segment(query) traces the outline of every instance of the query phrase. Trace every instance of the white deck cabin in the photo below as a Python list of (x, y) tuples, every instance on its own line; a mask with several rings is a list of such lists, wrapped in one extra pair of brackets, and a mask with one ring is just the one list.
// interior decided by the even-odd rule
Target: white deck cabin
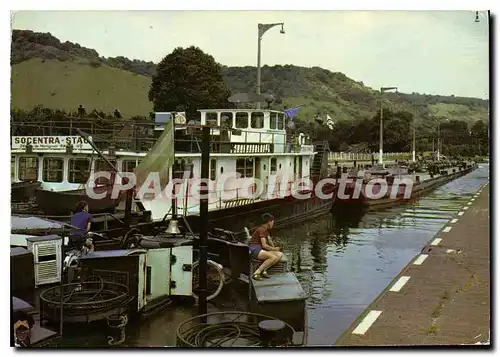
[[(212, 186), (209, 201), (209, 210), (224, 209), (229, 204), (243, 205), (256, 200), (265, 200), (290, 195), (293, 183), (301, 179), (308, 179), (314, 154), (313, 145), (287, 145), (286, 118), (282, 112), (272, 110), (238, 109), (208, 109), (199, 111), (201, 120), (197, 123), (189, 120), (184, 125), (182, 121), (176, 120), (176, 143), (181, 140), (183, 128), (188, 133), (190, 126), (197, 127), (204, 125), (213, 126), (211, 134), (213, 138), (210, 157), (210, 178)], [(78, 136), (56, 137), (11, 137), (11, 182), (31, 180), (40, 180), (42, 189), (59, 191), (83, 188), (89, 174), (109, 167), (104, 160), (100, 159), (88, 143)], [(174, 164), (169, 173), (169, 184), (163, 192), (172, 192), (172, 179), (176, 179), (177, 205), (178, 214), (197, 214), (199, 210), (199, 197), (189, 193), (201, 175), (201, 153), (191, 141), (191, 150), (176, 150)], [(147, 153), (111, 148), (101, 151), (121, 171), (132, 172)], [(145, 209), (151, 210), (153, 220), (161, 220), (170, 210), (172, 199), (162, 196), (151, 199), (144, 198), (141, 202)], [(251, 178), (257, 178), (264, 183), (263, 194), (256, 198), (248, 198), (252, 193), (248, 188)], [(162, 123), (155, 123), (155, 131), (161, 130)]]

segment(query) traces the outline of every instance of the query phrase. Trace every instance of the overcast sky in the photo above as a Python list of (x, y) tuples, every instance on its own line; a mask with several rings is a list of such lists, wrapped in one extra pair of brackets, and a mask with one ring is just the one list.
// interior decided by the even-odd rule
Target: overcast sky
[(278, 27), (268, 30), (262, 41), (262, 65), (289, 64), (308, 67), (317, 66), (340, 72), (373, 88), (384, 86), (398, 86), (400, 91), (489, 98), (488, 20), (485, 13), (480, 13), (480, 22), (475, 22), (475, 13), (468, 11), (241, 11), (112, 11), (108, 12), (76, 11), (23, 11), (12, 14), (13, 29), (27, 29), (40, 32), (49, 32), (63, 42), (67, 40), (97, 50), (101, 56), (124, 56), (129, 58), (157, 62), (176, 47), (195, 45), (213, 56), (221, 64), (232, 66), (257, 65), (257, 23), (284, 22), (286, 35), (281, 35)]

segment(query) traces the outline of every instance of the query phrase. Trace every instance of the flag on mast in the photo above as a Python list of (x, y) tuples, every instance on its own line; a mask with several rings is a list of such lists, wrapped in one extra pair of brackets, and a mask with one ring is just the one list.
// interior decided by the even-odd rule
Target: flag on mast
[(151, 173), (156, 172), (159, 174), (161, 190), (163, 190), (169, 181), (169, 171), (173, 164), (174, 158), (174, 121), (172, 113), (155, 113), (155, 122), (164, 124), (164, 129), (162, 134), (148, 153), (134, 171), (136, 178), (136, 188), (140, 189)]
[(330, 130), (334, 130), (333, 129), (335, 123), (333, 119), (327, 114), (326, 117), (326, 124)]
[(293, 120), (293, 118), (302, 107), (303, 106), (298, 106), (284, 110), (285, 115), (291, 120)]

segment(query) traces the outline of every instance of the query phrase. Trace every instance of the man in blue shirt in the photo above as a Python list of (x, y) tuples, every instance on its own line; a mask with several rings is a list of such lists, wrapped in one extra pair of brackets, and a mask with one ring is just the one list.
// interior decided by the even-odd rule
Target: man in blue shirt
[[(92, 215), (88, 211), (88, 204), (84, 201), (80, 201), (77, 205), (74, 213), (71, 219), (71, 225), (78, 228), (78, 230), (75, 230), (70, 233), (70, 243), (74, 248), (81, 249), (84, 243), (86, 238), (86, 234), (90, 229), (91, 224), (92, 220)], [(89, 249), (93, 250), (93, 246)]]

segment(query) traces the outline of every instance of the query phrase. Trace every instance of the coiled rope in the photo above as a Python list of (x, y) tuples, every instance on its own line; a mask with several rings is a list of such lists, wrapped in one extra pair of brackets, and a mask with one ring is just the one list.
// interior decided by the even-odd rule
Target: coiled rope
[(183, 336), (183, 339), (191, 345), (198, 347), (219, 347), (231, 340), (233, 341), (226, 347), (232, 347), (236, 341), (243, 339), (247, 341), (247, 346), (259, 346), (262, 344), (259, 331), (255, 324), (235, 321), (236, 322), (224, 322), (217, 324), (202, 324), (194, 326), (187, 330)]
[[(113, 346), (121, 344), (124, 342), (126, 337), (125, 332), (125, 328), (128, 322), (128, 316), (126, 315), (111, 315), (106, 318), (108, 326), (113, 329), (120, 329), (120, 336), (119, 340), (116, 341), (113, 336), (108, 336), (108, 344)], [(115, 325), (115, 324), (118, 320), (120, 322), (119, 323)]]
[[(276, 318), (265, 315), (247, 312), (241, 312), (233, 311), (231, 312), (217, 312), (196, 316), (181, 323), (178, 328), (177, 333), (178, 341), (185, 347), (235, 347), (239, 346), (250, 347), (263, 346), (260, 330), (258, 326), (258, 321), (263, 319), (276, 320)], [(217, 317), (217, 320), (224, 318), (227, 320), (216, 323), (197, 322), (202, 318)], [(291, 336), (296, 332), (288, 323), (284, 322)], [(247, 320), (250, 318), (254, 321), (237, 321), (241, 318)]]

